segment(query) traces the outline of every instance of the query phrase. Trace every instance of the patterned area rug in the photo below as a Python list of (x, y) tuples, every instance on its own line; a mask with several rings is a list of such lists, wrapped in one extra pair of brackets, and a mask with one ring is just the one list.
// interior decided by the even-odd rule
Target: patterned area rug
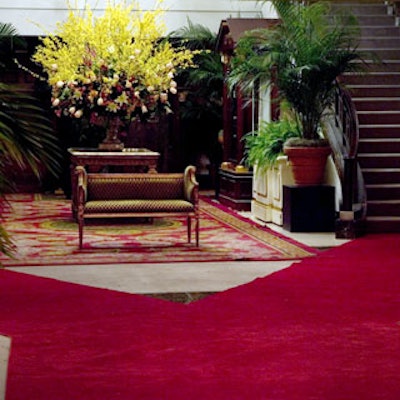
[(154, 219), (153, 221), (136, 219), (125, 220), (121, 219), (89, 221), (84, 228), (84, 246), (82, 250), (78, 250), (78, 225), (72, 218), (70, 201), (56, 196), (20, 194), (7, 196), (12, 209), (4, 214), (4, 226), (11, 235), (16, 246), (15, 258), (11, 259), (0, 255), (0, 262), (5, 266), (100, 264), (125, 263), (153, 263), (168, 262), (256, 260), (278, 260), (299, 259), (314, 255), (316, 251), (273, 232), (208, 199), (201, 199), (200, 244), (198, 248), (193, 244), (188, 244), (186, 240), (186, 224), (184, 219)]

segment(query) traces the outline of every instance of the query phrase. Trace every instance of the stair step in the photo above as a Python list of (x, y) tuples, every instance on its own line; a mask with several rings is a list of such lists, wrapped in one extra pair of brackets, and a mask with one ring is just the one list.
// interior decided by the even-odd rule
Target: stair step
[(357, 111), (381, 111), (400, 110), (400, 97), (365, 97), (361, 98), (357, 97), (352, 97), (353, 101), (355, 105)]
[(362, 171), (365, 183), (366, 184), (391, 184), (400, 183), (400, 168), (363, 168)]
[(360, 124), (364, 124), (366, 125), (373, 124), (377, 125), (382, 124), (396, 124), (396, 125), (400, 124), (400, 110), (398, 111), (357, 111), (358, 120)]
[(360, 14), (356, 16), (360, 26), (364, 27), (369, 26), (369, 27), (374, 26), (395, 26), (395, 19), (393, 15), (386, 14), (382, 15), (362, 15)]
[(397, 37), (393, 37), (383, 36), (379, 37), (375, 36), (370, 36), (364, 35), (364, 36), (360, 38), (359, 47), (361, 49), (367, 48), (371, 48), (375, 49), (381, 47), (398, 49), (399, 47), (399, 42)]
[(331, 5), (333, 9), (348, 9), (347, 12), (351, 12), (352, 14), (357, 16), (360, 15), (383, 15), (388, 14), (388, 8), (385, 4), (381, 3), (373, 4), (360, 4), (360, 1), (356, 3), (341, 3), (339, 4), (335, 3)]
[(390, 217), (400, 217), (400, 200), (377, 200), (367, 201), (367, 217), (373, 216)]
[(386, 125), (378, 124), (364, 124), (359, 126), (359, 130), (360, 138), (396, 138), (400, 137), (400, 124), (384, 124)]
[(362, 69), (368, 74), (369, 73), (399, 73), (400, 71), (400, 57), (399, 59), (389, 60), (385, 59), (385, 60), (378, 61), (374, 60), (367, 61), (368, 65)]
[(352, 97), (360, 98), (365, 96), (372, 97), (380, 97), (378, 98), (387, 97), (400, 97), (400, 85), (347, 85)]
[(386, 26), (374, 26), (370, 25), (366, 26), (362, 26), (360, 27), (361, 33), (362, 36), (366, 35), (367, 36), (394, 36), (399, 35), (399, 27), (394, 25)]
[(367, 217), (366, 225), (366, 229), (367, 233), (396, 233), (400, 232), (400, 217), (391, 217), (373, 216), (371, 217)]
[(362, 47), (360, 47), (360, 50), (369, 53), (374, 54), (374, 56), (378, 57), (379, 60), (399, 60), (400, 58), (400, 50), (398, 46), (395, 48), (386, 48), (382, 43), (380, 48)]
[(355, 73), (348, 73), (344, 74), (342, 79), (347, 86), (358, 85), (369, 85), (373, 86), (386, 85), (399, 85), (400, 79), (400, 72), (392, 72), (388, 73), (384, 72), (377, 72)]
[(367, 192), (367, 197), (368, 201), (377, 200), (395, 200), (400, 199), (400, 183), (396, 184), (371, 184), (365, 185)]
[(377, 153), (358, 153), (358, 159), (361, 169), (370, 168), (400, 168), (400, 153), (385, 153), (381, 154)]
[(379, 153), (391, 153), (395, 152), (400, 154), (400, 138), (361, 138), (359, 141), (359, 154), (366, 153), (372, 153), (370, 152)]

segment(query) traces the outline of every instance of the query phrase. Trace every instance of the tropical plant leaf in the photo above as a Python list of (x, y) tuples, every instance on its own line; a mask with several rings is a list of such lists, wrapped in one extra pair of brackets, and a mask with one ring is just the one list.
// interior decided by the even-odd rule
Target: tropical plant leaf
[(4, 70), (7, 66), (7, 62), (11, 64), (12, 63), (12, 59), (11, 55), (15, 47), (16, 48), (25, 48), (26, 44), (25, 40), (18, 35), (18, 31), (12, 24), (8, 23), (0, 23), (0, 68)]
[[(13, 182), (8, 179), (8, 170), (13, 164), (22, 168), (29, 166), (39, 179), (44, 168), (56, 176), (60, 172), (59, 159), (61, 152), (51, 121), (46, 111), (36, 98), (27, 94), (18, 85), (9, 85), (0, 82), (0, 252), (12, 257), (14, 246), (10, 236), (1, 224), (1, 218), (7, 206), (7, 202), (3, 194), (13, 189)], [(12, 62), (14, 46), (24, 46), (24, 40), (18, 36), (17, 30), (10, 24), (0, 22), (0, 67), (5, 68)]]
[(269, 122), (263, 121), (257, 131), (246, 134), (243, 138), (245, 142), (245, 161), (248, 166), (256, 166), (260, 171), (271, 167), (279, 156), (283, 154), (283, 145), (289, 138), (300, 137), (301, 135), (301, 129), (297, 121), (284, 118), (283, 120)]
[(191, 50), (197, 50), (198, 52), (194, 57), (194, 62), (197, 67), (178, 72), (180, 73), (177, 78), (181, 86), (188, 89), (188, 100), (182, 104), (181, 111), (181, 115), (183, 119), (200, 119), (207, 115), (211, 115), (217, 120), (222, 118), (222, 94), (224, 78), (223, 67), (221, 63), (220, 56), (215, 50), (217, 39), (217, 35), (208, 28), (200, 24), (195, 24), (188, 18), (186, 26), (172, 32), (170, 36), (173, 40), (177, 41)]
[(355, 62), (363, 59), (363, 54), (358, 51), (359, 29), (356, 18), (350, 14), (334, 13), (328, 2), (320, 1), (305, 4), (303, 1), (271, 0), (279, 16), (279, 23), (268, 29), (261, 29), (249, 32), (239, 39), (228, 82), (232, 89), (239, 85), (244, 92), (251, 92), (261, 83), (277, 87), (281, 97), (287, 99), (297, 113), (301, 121), (303, 136), (310, 139), (319, 137), (320, 123), (325, 111), (332, 103), (338, 82), (336, 78), (346, 72), (359, 70), (361, 63)]
[(50, 120), (47, 114), (36, 98), (20, 91), (19, 87), (6, 85), (0, 83), (0, 147), (3, 155), (10, 158), (21, 166), (28, 165), (39, 178), (40, 174), (40, 167), (44, 167), (54, 174), (59, 173), (59, 157), (60, 151), (57, 138)]

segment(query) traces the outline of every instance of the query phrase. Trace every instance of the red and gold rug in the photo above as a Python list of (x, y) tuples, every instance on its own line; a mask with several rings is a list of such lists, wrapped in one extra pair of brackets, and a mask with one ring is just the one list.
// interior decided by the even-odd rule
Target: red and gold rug
[(94, 264), (132, 263), (187, 262), (195, 261), (276, 260), (299, 259), (314, 255), (316, 251), (264, 228), (213, 201), (206, 199), (201, 199), (200, 238), (200, 248), (186, 242), (186, 225), (184, 219), (154, 219), (152, 223), (145, 220), (112, 220), (90, 221), (84, 228), (84, 249), (78, 250), (78, 225), (72, 218), (70, 201), (63, 198), (51, 196), (22, 194), (8, 196), (12, 209), (4, 214), (4, 226), (11, 235), (17, 248), (14, 259), (0, 256), (0, 262), (5, 266)]

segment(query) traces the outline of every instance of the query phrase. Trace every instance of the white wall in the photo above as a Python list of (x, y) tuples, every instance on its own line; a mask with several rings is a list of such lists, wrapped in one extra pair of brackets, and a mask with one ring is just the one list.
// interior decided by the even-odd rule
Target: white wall
[[(221, 20), (232, 17), (255, 18), (272, 16), (269, 4), (265, 4), (261, 1), (245, 0), (164, 0), (165, 18), (168, 32), (187, 25), (187, 17), (193, 22), (206, 26), (214, 32), (218, 31)], [(20, 35), (42, 35), (48, 33), (53, 33), (56, 22), (61, 21), (67, 16), (67, 0), (0, 0), (0, 22), (11, 23), (17, 28)], [(70, 3), (75, 7), (82, 9), (86, 2), (95, 10), (102, 11), (108, 0), (71, 0)], [(154, 8), (155, 0), (140, 0), (138, 3), (143, 10)]]

